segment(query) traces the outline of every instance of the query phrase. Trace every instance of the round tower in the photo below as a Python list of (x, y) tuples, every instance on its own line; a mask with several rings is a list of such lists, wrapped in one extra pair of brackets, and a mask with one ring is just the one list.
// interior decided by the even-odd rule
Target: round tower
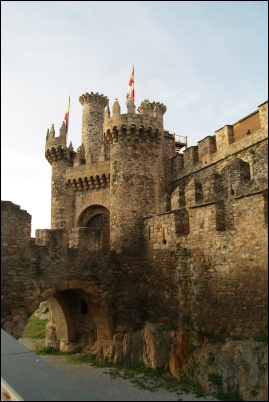
[(79, 100), (83, 108), (82, 127), (82, 133), (81, 142), (84, 146), (85, 150), (85, 156), (86, 160), (94, 162), (98, 161), (98, 157), (100, 153), (102, 145), (102, 135), (104, 119), (104, 108), (109, 104), (108, 98), (102, 94), (100, 96), (97, 92), (95, 95), (92, 91), (90, 94), (86, 93), (80, 96)]
[(47, 132), (45, 150), (45, 156), (52, 168), (51, 185), (51, 229), (62, 228), (68, 228), (70, 229), (74, 227), (74, 206), (75, 194), (71, 188), (71, 186), (66, 185), (66, 168), (72, 166), (72, 163), (69, 156), (69, 151), (66, 146), (66, 127), (63, 121), (59, 137), (55, 137), (54, 125), (52, 125), (51, 130)]
[(110, 165), (111, 183), (110, 190), (111, 204), (110, 217), (111, 239), (111, 249), (131, 255), (140, 255), (143, 242), (143, 217), (157, 212), (160, 200), (159, 163), (160, 147), (163, 137), (163, 121), (164, 105), (154, 104), (154, 110), (151, 114), (150, 105), (144, 102), (139, 109), (140, 113), (135, 113), (135, 107), (132, 102), (127, 105), (128, 113), (121, 115), (117, 99), (113, 106), (113, 116), (105, 118), (104, 131), (105, 143), (110, 147)]

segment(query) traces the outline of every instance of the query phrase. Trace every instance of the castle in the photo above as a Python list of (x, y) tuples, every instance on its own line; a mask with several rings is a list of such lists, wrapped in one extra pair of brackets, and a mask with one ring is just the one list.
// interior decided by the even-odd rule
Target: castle
[[(18, 339), (28, 319), (42, 301), (48, 300), (52, 313), (47, 329), (47, 344), (61, 350), (74, 351), (90, 348), (98, 350), (100, 358), (114, 362), (141, 361), (154, 368), (165, 367), (176, 377), (184, 365), (190, 343), (203, 344), (218, 336), (243, 340), (252, 339), (256, 334), (267, 333), (267, 210), (268, 188), (267, 182), (268, 102), (261, 104), (256, 111), (232, 125), (225, 126), (200, 141), (197, 146), (186, 147), (183, 153), (177, 151), (185, 144), (177, 141), (177, 137), (164, 129), (163, 118), (166, 108), (162, 103), (143, 100), (138, 108), (129, 100), (126, 114), (121, 114), (119, 103), (116, 99), (110, 113), (107, 96), (87, 92), (79, 98), (83, 111), (81, 145), (75, 153), (71, 143), (67, 148), (65, 123), (60, 129), (59, 136), (55, 136), (54, 126), (46, 133), (45, 156), (52, 168), (51, 197), (51, 229), (37, 229), (35, 239), (30, 238), (30, 214), (8, 201), (2, 201), (2, 327)], [(157, 325), (163, 337), (154, 340), (153, 330)]]

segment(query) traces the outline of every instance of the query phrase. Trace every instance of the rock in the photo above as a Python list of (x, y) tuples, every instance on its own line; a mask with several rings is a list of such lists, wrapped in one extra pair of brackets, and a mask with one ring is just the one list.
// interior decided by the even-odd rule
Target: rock
[(171, 347), (173, 342), (171, 337), (166, 333), (161, 331), (157, 325), (146, 321), (143, 331), (143, 360), (147, 367), (150, 367), (155, 369), (164, 368), (169, 360), (170, 355), (171, 351)]
[[(215, 391), (232, 394), (238, 394), (240, 398), (246, 401), (268, 401), (268, 342), (256, 342), (249, 340), (235, 341), (229, 340), (223, 345), (207, 344), (202, 346), (201, 350), (195, 353), (195, 360), (199, 368), (196, 377), (207, 393), (217, 392)], [(213, 379), (221, 378), (221, 384), (214, 384), (214, 381), (209, 381), (209, 374)]]
[(67, 352), (73, 354), (80, 352), (81, 352), (81, 346), (75, 343), (70, 343), (66, 341), (61, 341), (60, 344), (60, 350), (63, 352)]
[(49, 320), (50, 316), (50, 312), (49, 305), (47, 301), (40, 303), (40, 305), (39, 307), (34, 313), (35, 316), (41, 319), (45, 319)]

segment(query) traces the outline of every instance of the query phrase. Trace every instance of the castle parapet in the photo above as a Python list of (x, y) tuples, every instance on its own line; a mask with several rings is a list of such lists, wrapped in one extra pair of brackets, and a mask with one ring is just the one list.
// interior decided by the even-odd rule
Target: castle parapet
[(171, 160), (173, 171), (173, 180), (181, 178), (189, 174), (219, 161), (224, 158), (234, 155), (241, 151), (267, 139), (268, 135), (268, 100), (259, 106), (259, 110), (254, 112), (242, 119), (232, 125), (226, 125), (215, 132), (215, 135), (206, 137), (202, 140), (198, 142), (198, 146), (192, 146), (183, 151), (183, 157), (179, 154), (172, 158)]
[(109, 101), (107, 97), (102, 94), (96, 93), (91, 92), (91, 93), (86, 92), (86, 93), (80, 96), (79, 98), (79, 102), (80, 102), (82, 106), (86, 104), (97, 103), (99, 103), (103, 108), (108, 105)]
[(71, 230), (69, 234), (69, 248), (81, 248), (88, 251), (89, 252), (94, 252), (102, 249), (103, 247), (102, 231), (98, 229), (96, 229), (85, 227), (79, 227), (81, 228), (76, 228)]
[(6, 252), (9, 253), (13, 253), (18, 248), (24, 247), (29, 241), (31, 237), (31, 215), (27, 211), (23, 210), (17, 205), (9, 201), (1, 201), (1, 242), (2, 250), (2, 254)]
[[(150, 103), (149, 101), (142, 101), (138, 109), (138, 113), (134, 113), (120, 114), (120, 107), (117, 99), (116, 98), (112, 109), (113, 115), (111, 118), (108, 110), (105, 114), (104, 129), (104, 140), (106, 144), (122, 141), (136, 141), (154, 143), (159, 144), (163, 136), (163, 115), (167, 109), (164, 105), (157, 102)], [(130, 104), (126, 109), (134, 111), (134, 105)]]
[(216, 152), (216, 137), (214, 136), (207, 136), (202, 140), (198, 142), (198, 157), (200, 162), (204, 165), (205, 165), (212, 160), (210, 160), (210, 155), (215, 152)]
[(94, 190), (109, 187), (110, 183), (110, 168), (109, 159), (104, 161), (96, 162), (79, 165), (72, 167), (68, 167), (66, 170), (66, 185), (71, 184), (73, 191)]
[(215, 132), (216, 138), (216, 145), (217, 149), (221, 149), (221, 148), (229, 146), (230, 144), (234, 142), (234, 133), (233, 126), (231, 125), (226, 125)]
[(190, 167), (191, 167), (196, 163), (198, 162), (198, 146), (190, 146), (192, 147), (188, 147), (184, 152), (184, 168), (187, 169)]
[(82, 249), (92, 252), (102, 249), (103, 245), (102, 235), (101, 230), (84, 227), (86, 228), (74, 228), (69, 231), (65, 229), (61, 228), (57, 229), (37, 229), (35, 232), (35, 245), (41, 247), (45, 247), (49, 250), (58, 250), (62, 253), (67, 251), (67, 248), (71, 248)]
[(50, 164), (54, 161), (65, 159), (68, 159), (68, 151), (66, 145), (66, 128), (65, 123), (64, 121), (59, 131), (59, 136), (55, 138), (55, 131), (53, 123), (51, 128), (52, 129), (47, 131), (47, 132), (45, 148), (45, 157), (48, 161)]
[(258, 106), (260, 122), (261, 128), (267, 128), (268, 130), (268, 101), (265, 102)]

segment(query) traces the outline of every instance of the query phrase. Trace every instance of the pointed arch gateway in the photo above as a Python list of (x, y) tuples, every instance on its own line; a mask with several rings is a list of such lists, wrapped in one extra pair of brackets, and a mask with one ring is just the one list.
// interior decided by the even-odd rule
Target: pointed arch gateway
[(101, 205), (96, 205), (89, 206), (83, 210), (78, 218), (76, 227), (87, 227), (100, 230), (102, 232), (103, 240), (103, 249), (110, 249), (110, 213), (108, 209)]

